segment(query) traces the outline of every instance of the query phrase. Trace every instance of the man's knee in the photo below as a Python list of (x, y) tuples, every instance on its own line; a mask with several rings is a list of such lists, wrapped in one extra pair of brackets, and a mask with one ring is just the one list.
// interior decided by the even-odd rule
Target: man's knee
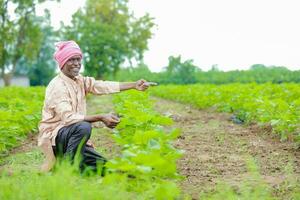
[(91, 123), (84, 121), (80, 122), (79, 121), (77, 128), (77, 130), (80, 134), (81, 135), (84, 137), (84, 136), (88, 138), (90, 137), (92, 128)]

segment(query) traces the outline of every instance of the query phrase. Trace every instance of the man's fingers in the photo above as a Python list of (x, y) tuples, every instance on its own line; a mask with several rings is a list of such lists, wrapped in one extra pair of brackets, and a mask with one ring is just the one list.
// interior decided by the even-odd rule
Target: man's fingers
[(107, 114), (103, 122), (104, 122), (105, 125), (109, 128), (114, 128), (119, 124), (120, 120), (120, 118), (115, 115), (111, 113), (109, 114)]
[(107, 126), (110, 128), (114, 128), (118, 125), (116, 124), (111, 124)]
[(140, 86), (142, 86), (145, 82), (146, 84), (146, 80), (142, 79), (139, 80), (137, 85)]
[(145, 83), (141, 86), (141, 90), (143, 91), (147, 89), (148, 89), (149, 85), (146, 83)]
[(111, 123), (110, 126), (117, 126), (119, 124), (117, 123)]
[(113, 115), (111, 117), (115, 122), (119, 122), (120, 120), (117, 116)]
[(113, 124), (118, 123), (118, 120), (114, 119), (110, 119), (109, 123)]
[(146, 89), (150, 86), (157, 86), (158, 84), (154, 82), (144, 82), (144, 85), (143, 83), (142, 87), (146, 87)]
[(118, 125), (120, 121), (119, 118), (114, 118), (116, 119), (111, 119), (108, 125), (108, 127), (111, 127), (109, 128), (113, 127), (113, 128)]
[(139, 79), (141, 80), (137, 81), (137, 85), (136, 89), (143, 91), (147, 89), (151, 86), (155, 86), (159, 85), (155, 82), (147, 82), (147, 81), (143, 79)]
[(120, 121), (121, 120), (115, 119), (111, 119), (110, 122), (110, 124), (118, 124)]

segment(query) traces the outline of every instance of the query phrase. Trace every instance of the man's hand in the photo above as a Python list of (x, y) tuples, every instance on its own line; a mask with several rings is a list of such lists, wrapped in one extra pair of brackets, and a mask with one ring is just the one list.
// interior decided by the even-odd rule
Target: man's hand
[(141, 91), (145, 91), (150, 86), (147, 82), (146, 80), (142, 79), (138, 80), (135, 84), (135, 89)]
[(105, 115), (101, 115), (101, 120), (107, 127), (111, 128), (115, 128), (117, 126), (120, 121), (120, 120), (116, 115), (112, 114), (103, 114)]
[(135, 82), (128, 82), (122, 83), (121, 81), (120, 86), (120, 91), (128, 90), (131, 89), (135, 89), (140, 91), (144, 91), (150, 86), (157, 86), (158, 84), (154, 82), (147, 82), (146, 80), (142, 79), (139, 80)]

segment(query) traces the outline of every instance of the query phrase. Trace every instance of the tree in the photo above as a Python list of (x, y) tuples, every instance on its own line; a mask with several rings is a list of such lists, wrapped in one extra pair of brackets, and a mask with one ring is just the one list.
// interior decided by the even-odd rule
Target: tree
[(253, 64), (250, 68), (250, 70), (261, 70), (262, 71), (268, 69), (266, 68), (268, 67), (263, 64)]
[[(16, 67), (19, 61), (23, 58), (30, 60), (35, 59), (39, 50), (42, 40), (40, 27), (37, 19), (35, 13), (35, 6), (39, 3), (46, 1), (44, 0), (0, 0), (1, 7), (0, 10), (0, 21), (1, 25), (0, 36), (1, 40), (0, 49), (0, 55), (1, 59), (0, 63), (1, 75), (4, 80), (5, 86), (10, 85), (10, 81), (16, 70)], [(10, 16), (9, 11), (9, 6), (15, 7), (14, 11), (13, 16)]]
[(30, 85), (34, 86), (39, 85), (47, 85), (52, 78), (55, 74), (56, 64), (53, 58), (53, 53), (55, 50), (53, 45), (57, 39), (56, 33), (51, 25), (50, 14), (46, 9), (44, 17), (39, 17), (41, 32), (42, 30), (42, 38), (41, 47), (38, 51), (36, 60), (31, 61), (25, 58), (20, 59), (17, 65), (15, 74), (28, 75), (30, 80)]
[(167, 67), (165, 67), (166, 73), (167, 76), (170, 82), (170, 83), (183, 84), (187, 84), (196, 83), (196, 73), (200, 71), (200, 69), (196, 66), (193, 64), (193, 60), (191, 60), (181, 61), (181, 56), (173, 57), (175, 56), (170, 56), (169, 59), (169, 63)]
[(216, 72), (220, 71), (218, 67), (218, 64), (213, 64), (210, 70), (208, 71)]
[(152, 37), (151, 29), (154, 25), (154, 24), (148, 14), (140, 18), (135, 18), (131, 12), (129, 12), (127, 5), (127, 0), (87, 0), (85, 8), (78, 10), (73, 16), (71, 26), (65, 26), (63, 35), (66, 41), (72, 39), (78, 42), (84, 54), (84, 65), (85, 73), (101, 79), (108, 74), (116, 74), (121, 64), (126, 60), (130, 62), (133, 58), (140, 62), (143, 57), (143, 53), (147, 48), (147, 41)]

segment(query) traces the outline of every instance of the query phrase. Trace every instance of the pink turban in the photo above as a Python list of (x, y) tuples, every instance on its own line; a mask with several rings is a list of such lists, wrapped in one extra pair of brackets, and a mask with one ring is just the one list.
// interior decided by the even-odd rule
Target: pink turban
[(55, 53), (54, 54), (54, 58), (57, 62), (59, 65), (60, 69), (62, 69), (65, 63), (72, 57), (76, 55), (80, 56), (82, 59), (82, 53), (79, 46), (78, 45), (75, 41), (63, 41), (55, 43), (55, 45), (57, 48)]

